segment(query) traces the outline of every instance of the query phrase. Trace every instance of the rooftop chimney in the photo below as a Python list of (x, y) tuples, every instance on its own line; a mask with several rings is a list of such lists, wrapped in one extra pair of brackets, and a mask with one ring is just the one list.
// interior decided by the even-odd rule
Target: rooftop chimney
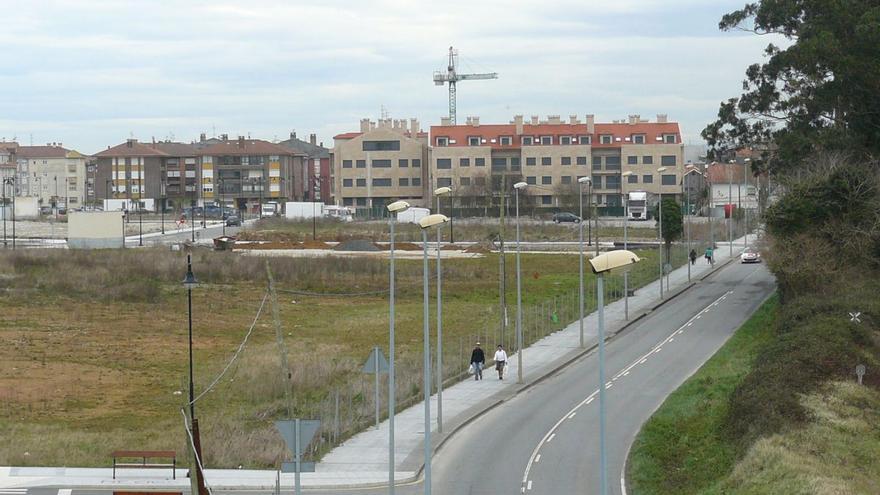
[(225, 142), (228, 141), (228, 134), (221, 134), (220, 137), (221, 140)]
[(579, 124), (580, 123), (577, 118), (577, 115), (573, 114), (572, 114), (570, 115), (569, 116), (569, 123), (573, 125)]
[(539, 116), (535, 115), (532, 115), (531, 118), (531, 125), (538, 125), (539, 123)]
[(451, 124), (451, 119), (448, 117), (442, 117), (441, 120), (441, 126), (450, 126)]
[(514, 118), (514, 123), (516, 127), (516, 135), (521, 135), (523, 131), (523, 115), (515, 115)]
[(291, 140), (292, 139), (296, 139), (297, 138), (296, 133), (295, 131), (291, 131), (289, 136)]
[(371, 127), (369, 118), (362, 118), (360, 121), (360, 132), (365, 133), (370, 131)]
[(201, 143), (204, 143), (206, 140), (206, 135), (205, 133), (201, 133), (199, 138)]
[(420, 131), (419, 127), (419, 123), (418, 119), (414, 118), (410, 118), (410, 128), (412, 135), (412, 137), (416, 137), (419, 131)]
[(245, 147), (245, 137), (243, 136), (239, 136), (238, 139), (238, 146), (239, 148), (244, 149)]
[(310, 142), (312, 145), (316, 145), (317, 141), (316, 136), (317, 135), (313, 133), (311, 134), (310, 135)]
[(636, 114), (633, 115), (629, 115), (628, 118), (628, 124), (630, 125), (634, 125), (640, 122), (640, 115)]
[(585, 122), (587, 126), (587, 131), (590, 135), (595, 133), (595, 116), (592, 114), (587, 114), (585, 117)]
[(138, 142), (136, 141), (138, 140), (131, 138), (133, 139), (127, 139), (126, 144), (127, 147), (129, 148), (133, 148), (134, 143)]
[(551, 124), (556, 125), (561, 124), (561, 119), (559, 115), (548, 115), (548, 123)]
[(668, 119), (667, 114), (657, 114), (657, 122), (660, 123), (667, 123), (668, 121)]
[(480, 117), (478, 116), (475, 116), (471, 117), (471, 125), (475, 127), (478, 127), (480, 124)]

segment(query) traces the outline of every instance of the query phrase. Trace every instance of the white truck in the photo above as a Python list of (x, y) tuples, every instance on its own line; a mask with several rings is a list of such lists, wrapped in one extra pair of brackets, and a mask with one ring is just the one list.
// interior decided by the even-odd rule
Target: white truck
[(284, 215), (286, 219), (310, 219), (314, 217), (318, 218), (322, 218), (324, 214), (324, 205), (320, 202), (285, 202)]
[(647, 203), (648, 197), (648, 193), (644, 191), (633, 191), (628, 193), (627, 204), (627, 214), (629, 220), (647, 220), (648, 214), (648, 208)]
[(262, 216), (276, 216), (280, 214), (280, 209), (278, 203), (274, 201), (270, 201), (268, 202), (262, 203), (261, 208)]
[(402, 212), (397, 215), (397, 221), (401, 223), (417, 223), (426, 216), (430, 215), (430, 210), (427, 208), (416, 207), (412, 207)]
[(350, 207), (343, 206), (331, 205), (325, 205), (324, 208), (324, 215), (325, 217), (345, 222), (349, 222), (353, 221), (353, 213)]

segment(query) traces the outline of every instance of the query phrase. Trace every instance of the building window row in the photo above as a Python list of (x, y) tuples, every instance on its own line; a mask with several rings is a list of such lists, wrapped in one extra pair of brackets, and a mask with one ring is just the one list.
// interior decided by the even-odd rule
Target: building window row
[[(342, 184), (344, 188), (361, 187), (367, 187), (367, 179), (363, 178), (352, 179), (344, 178)], [(416, 177), (412, 178), (398, 178), (398, 186), (402, 187), (421, 186), (421, 178)], [(373, 178), (370, 184), (374, 187), (392, 187), (393, 183), (393, 179), (389, 178)]]
[[(342, 160), (342, 168), (347, 169), (356, 168), (366, 168), (366, 160)], [(419, 168), (421, 164), (421, 159), (398, 159), (398, 168), (408, 168), (411, 166), (414, 168)], [(371, 168), (392, 168), (392, 160), (388, 159), (377, 159), (371, 161)]]

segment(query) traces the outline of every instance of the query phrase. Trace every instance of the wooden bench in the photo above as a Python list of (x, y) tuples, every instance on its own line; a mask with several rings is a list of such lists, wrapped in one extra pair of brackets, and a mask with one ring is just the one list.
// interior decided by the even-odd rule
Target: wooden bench
[[(144, 468), (148, 469), (163, 468), (172, 468), (172, 478), (176, 480), (176, 453), (173, 451), (129, 451), (115, 451), (112, 453), (113, 461), (113, 480), (115, 477), (117, 468)], [(157, 459), (171, 459), (172, 463), (148, 463), (147, 461)], [(140, 459), (142, 462), (120, 462), (118, 461), (127, 459)]]

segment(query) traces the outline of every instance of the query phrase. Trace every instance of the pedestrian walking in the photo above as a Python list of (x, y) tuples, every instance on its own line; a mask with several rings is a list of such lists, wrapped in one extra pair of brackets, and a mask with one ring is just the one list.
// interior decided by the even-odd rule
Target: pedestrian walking
[(693, 249), (692, 249), (689, 254), (690, 260), (692, 265), (694, 265), (697, 257), (697, 254), (695, 250)]
[(485, 355), (483, 351), (480, 346), (480, 342), (476, 342), (475, 348), (473, 349), (471, 359), (471, 366), (473, 367), (474, 371), (475, 380), (482, 380), (482, 371), (485, 361)]
[(503, 376), (507, 361), (508, 357), (502, 346), (503, 345), (498, 345), (494, 357), (496, 371), (498, 372), (499, 380), (503, 380)]
[(707, 247), (707, 248), (705, 252), (705, 257), (708, 263), (712, 265), (714, 265), (714, 258), (713, 260), (714, 255), (714, 251), (712, 247)]

